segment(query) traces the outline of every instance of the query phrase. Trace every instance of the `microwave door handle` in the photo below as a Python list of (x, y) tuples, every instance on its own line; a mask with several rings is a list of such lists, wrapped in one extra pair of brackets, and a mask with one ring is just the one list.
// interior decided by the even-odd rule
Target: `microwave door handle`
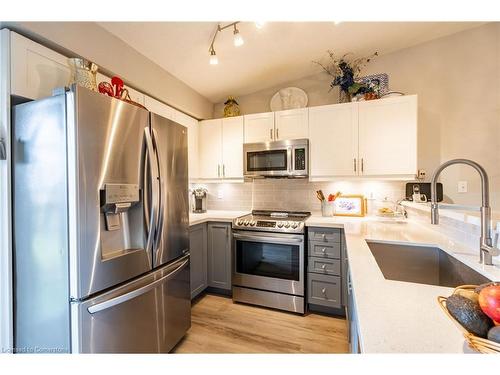
[[(149, 215), (149, 223), (147, 239), (146, 244), (146, 252), (151, 253), (154, 240), (154, 234), (157, 227), (157, 215), (158, 208), (157, 204), (158, 200), (157, 169), (157, 164), (155, 167), (155, 155), (153, 145), (149, 128), (145, 128), (146, 152), (146, 158), (148, 159), (149, 173), (149, 181), (147, 181), (152, 193), (151, 200)], [(151, 263), (151, 257), (148, 257)]]
[(288, 147), (287, 150), (288, 166), (288, 172), (292, 172), (292, 147)]

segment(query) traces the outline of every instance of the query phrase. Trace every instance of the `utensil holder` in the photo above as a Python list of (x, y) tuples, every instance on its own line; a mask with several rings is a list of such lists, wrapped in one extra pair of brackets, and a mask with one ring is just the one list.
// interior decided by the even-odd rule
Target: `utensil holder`
[(335, 212), (335, 206), (334, 202), (324, 201), (323, 202), (322, 200), (321, 205), (322, 216), (326, 217), (330, 217), (334, 216)]

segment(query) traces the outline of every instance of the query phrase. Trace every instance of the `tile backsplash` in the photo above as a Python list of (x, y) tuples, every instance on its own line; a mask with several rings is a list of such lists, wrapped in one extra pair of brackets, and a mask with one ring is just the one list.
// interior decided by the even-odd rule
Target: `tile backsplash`
[(202, 186), (208, 189), (207, 209), (212, 210), (241, 210), (264, 209), (305, 211), (318, 212), (322, 209), (316, 197), (316, 190), (321, 189), (326, 195), (340, 191), (344, 194), (363, 194), (366, 198), (380, 201), (386, 198), (392, 202), (404, 197), (405, 191), (405, 182), (397, 181), (349, 181), (327, 182), (312, 182), (300, 179), (264, 179), (241, 183), (223, 183), (191, 184), (191, 188)]

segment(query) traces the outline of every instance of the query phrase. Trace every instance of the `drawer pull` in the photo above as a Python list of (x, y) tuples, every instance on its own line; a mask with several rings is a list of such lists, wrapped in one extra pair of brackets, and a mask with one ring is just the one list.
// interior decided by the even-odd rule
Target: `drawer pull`
[(320, 267), (324, 270), (326, 269), (326, 264), (324, 264)]
[(325, 240), (326, 240), (326, 234), (322, 234), (322, 239)]
[(326, 294), (326, 288), (322, 288), (321, 292), (324, 294)]
[(324, 255), (326, 252), (326, 248), (322, 248), (321, 250)]

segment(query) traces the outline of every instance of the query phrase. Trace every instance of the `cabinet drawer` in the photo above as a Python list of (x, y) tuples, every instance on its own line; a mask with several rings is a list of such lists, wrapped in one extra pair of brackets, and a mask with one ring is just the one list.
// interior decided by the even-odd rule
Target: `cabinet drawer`
[(308, 251), (308, 255), (312, 257), (333, 258), (340, 259), (341, 247), (340, 243), (329, 243), (314, 241), (309, 241)]
[(339, 243), (341, 240), (340, 229), (324, 228), (312, 228), (308, 230), (309, 240), (314, 241), (330, 242)]
[(322, 258), (312, 257), (308, 257), (308, 272), (311, 272), (328, 275), (334, 275), (341, 276), (341, 261), (337, 259)]
[(337, 276), (323, 275), (311, 273), (308, 273), (308, 303), (336, 308), (341, 308), (341, 278)]

